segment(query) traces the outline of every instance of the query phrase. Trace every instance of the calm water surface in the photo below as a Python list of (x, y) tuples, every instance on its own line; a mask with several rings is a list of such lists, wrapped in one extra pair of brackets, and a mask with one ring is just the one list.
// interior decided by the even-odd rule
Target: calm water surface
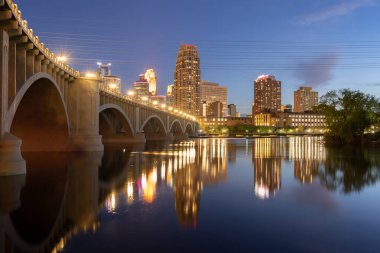
[(29, 172), (25, 177), (0, 178), (0, 252), (244, 252), (380, 252), (380, 148), (324, 148), (317, 137), (295, 137), (291, 138), (229, 139), (211, 139), (191, 140), (178, 143), (153, 143), (121, 147), (107, 147), (104, 153), (65, 154), (57, 153), (38, 153), (24, 154)]

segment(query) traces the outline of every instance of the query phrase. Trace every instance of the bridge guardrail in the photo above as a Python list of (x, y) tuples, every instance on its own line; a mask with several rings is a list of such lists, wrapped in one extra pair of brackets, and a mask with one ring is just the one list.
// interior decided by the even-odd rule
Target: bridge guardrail
[(188, 119), (195, 121), (197, 121), (196, 117), (182, 112), (169, 106), (168, 106), (164, 103), (159, 103), (155, 104), (149, 101), (150, 100), (144, 101), (141, 99), (134, 98), (130, 96), (126, 95), (123, 95), (113, 89), (111, 89), (106, 86), (102, 84), (100, 86), (100, 90), (104, 92), (108, 93), (125, 100), (141, 105), (156, 109), (156, 110), (165, 111), (165, 112), (177, 117), (180, 117)]

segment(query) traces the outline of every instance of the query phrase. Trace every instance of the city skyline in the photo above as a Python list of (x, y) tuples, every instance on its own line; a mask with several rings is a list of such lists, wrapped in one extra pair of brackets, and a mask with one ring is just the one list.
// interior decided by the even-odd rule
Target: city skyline
[[(283, 2), (275, 0), (269, 3), (244, 1), (234, 5), (224, 1), (214, 1), (186, 3), (178, 3), (174, 1), (164, 5), (149, 0), (142, 3), (126, 3), (118, 0), (108, 7), (100, 7), (96, 1), (91, 5), (81, 2), (75, 2), (77, 10), (68, 9), (69, 3), (52, 3), (46, 0), (37, 0), (35, 5), (20, 3), (20, 7), (36, 33), (50, 49), (57, 53), (64, 51), (68, 53), (70, 65), (79, 70), (96, 69), (96, 61), (111, 62), (114, 73), (122, 78), (123, 84), (122, 90), (130, 89), (138, 74), (149, 68), (154, 68), (158, 77), (158, 94), (165, 94), (166, 86), (174, 81), (172, 76), (175, 66), (175, 59), (178, 46), (184, 43), (197, 44), (202, 62), (202, 79), (217, 82), (230, 88), (228, 102), (236, 104), (239, 111), (249, 114), (253, 98), (248, 95), (253, 93), (252, 81), (261, 74), (273, 74), (283, 82), (283, 104), (293, 103), (292, 93), (300, 86), (312, 86), (321, 96), (329, 90), (345, 88), (358, 89), (380, 97), (380, 81), (376, 73), (380, 36), (376, 24), (379, 7), (378, 1), (320, 1), (316, 3), (292, 2), (279, 9), (275, 7)], [(103, 18), (102, 13), (109, 11), (114, 14), (112, 20)], [(190, 10), (182, 19), (178, 17), (184, 13), (178, 11), (181, 7)], [(269, 15), (275, 15), (276, 19), (259, 22)], [(197, 20), (190, 23), (191, 13), (197, 13)], [(150, 38), (145, 40), (140, 39), (143, 35)]]
[[(352, 82), (377, 81), (380, 55), (380, 40), (372, 40), (371, 32), (358, 33), (354, 29), (369, 23), (345, 25), (346, 37), (335, 41), (325, 34), (325, 42), (317, 41), (320, 34), (310, 27), (319, 29), (325, 21), (333, 35), (342, 19), (359, 20), (379, 16), (367, 10), (365, 16), (355, 16), (365, 9), (376, 10), (380, 0), (323, 0), (307, 2), (300, 0), (262, 0), (122, 1), (102, 2), (98, 0), (77, 2), (37, 0), (23, 4), (16, 0), (0, 1), (1, 84), (0, 93), (0, 253), (29, 252), (202, 252), (370, 252), (379, 247), (380, 220), (376, 219), (380, 209), (380, 101), (376, 83), (358, 85), (364, 92), (346, 86), (333, 85), (343, 77)], [(289, 27), (305, 27), (304, 33), (299, 28), (292, 31)], [(292, 86), (298, 79), (305, 83)], [(174, 57), (171, 52), (175, 47), (178, 51)], [(318, 91), (323, 97), (318, 101)]]

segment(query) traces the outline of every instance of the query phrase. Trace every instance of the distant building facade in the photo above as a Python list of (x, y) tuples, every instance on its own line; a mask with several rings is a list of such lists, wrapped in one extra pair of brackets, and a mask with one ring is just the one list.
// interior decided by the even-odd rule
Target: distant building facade
[(166, 100), (168, 105), (170, 106), (174, 106), (175, 102), (174, 97), (174, 84), (171, 84), (167, 86), (167, 91)]
[(157, 95), (153, 96), (150, 96), (150, 100), (151, 102), (158, 101), (156, 102), (162, 104), (166, 103), (166, 96), (162, 95)]
[(200, 95), (200, 84), (201, 80), (200, 65), (200, 61), (197, 49), (195, 45), (181, 45), (179, 49), (177, 58), (175, 71), (174, 76), (174, 106), (179, 110), (186, 113), (196, 116), (200, 116), (200, 108), (201, 104)]
[(281, 112), (292, 112), (293, 110), (293, 108), (291, 104), (286, 104), (288, 105), (281, 105)]
[(317, 128), (323, 128), (327, 127), (325, 116), (323, 115), (312, 113), (298, 113), (292, 112), (294, 113), (281, 113), (277, 114), (276, 121), (276, 127), (296, 127)]
[(121, 91), (121, 79), (119, 77), (110, 75), (107, 75), (102, 77), (103, 85), (104, 85), (108, 88), (118, 93), (122, 92)]
[(271, 75), (262, 75), (257, 78), (254, 82), (254, 99), (253, 114), (267, 113), (268, 112), (275, 113), (281, 111), (281, 81), (276, 80), (275, 76)]
[(203, 118), (199, 118), (201, 126), (209, 127), (218, 126), (222, 126), (229, 127), (227, 126), (247, 125), (252, 125), (252, 118), (250, 117), (223, 117), (219, 118), (213, 117), (201, 117)]
[(254, 115), (254, 125), (257, 126), (275, 126), (276, 124), (276, 117), (270, 113), (259, 113)]
[(223, 103), (219, 101), (216, 101), (209, 104), (208, 103), (207, 110), (207, 117), (217, 117), (219, 118), (224, 116), (223, 113)]
[(136, 97), (140, 98), (145, 97), (149, 97), (150, 93), (149, 92), (149, 82), (145, 79), (145, 75), (144, 74), (140, 74), (142, 75), (139, 75), (139, 80), (135, 81), (133, 86), (134, 88), (134, 93)]
[(311, 111), (313, 107), (318, 105), (318, 92), (314, 91), (312, 91), (312, 87), (308, 87), (302, 86), (296, 91), (294, 91), (294, 112), (302, 112)]
[(121, 79), (117, 76), (115, 76), (111, 75), (111, 71), (110, 68), (111, 64), (106, 64), (98, 63), (98, 66), (97, 73), (102, 79), (102, 84), (109, 89), (115, 92), (120, 93), (121, 93)]
[(227, 116), (227, 101), (228, 91), (227, 87), (225, 87), (221, 86), (217, 83), (206, 81), (201, 81), (200, 92), (200, 97), (201, 103), (205, 101), (207, 107), (211, 104), (218, 101), (222, 103), (222, 116)]
[(237, 116), (237, 112), (236, 105), (234, 104), (229, 104), (228, 107), (228, 116), (232, 117), (236, 117)]
[(295, 127), (316, 128), (323, 128), (327, 127), (324, 115), (317, 114), (309, 112), (310, 113), (305, 113), (283, 112), (277, 113), (262, 113), (254, 115), (254, 126), (269, 126), (282, 128), (285, 127)]

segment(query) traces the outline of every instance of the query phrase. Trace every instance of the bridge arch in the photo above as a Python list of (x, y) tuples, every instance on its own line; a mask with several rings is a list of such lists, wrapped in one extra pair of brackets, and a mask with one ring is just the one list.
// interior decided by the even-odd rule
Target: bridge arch
[[(182, 125), (180, 121), (176, 119), (174, 120), (173, 120), (169, 127), (168, 132), (172, 132), (173, 134), (177, 133), (178, 134), (183, 134), (184, 132), (183, 126)], [(180, 133), (178, 133), (178, 130), (180, 130)]]
[(62, 151), (68, 149), (70, 132), (70, 126), (66, 103), (60, 90), (58, 85), (51, 75), (41, 72), (30, 77), (21, 87), (9, 108), (6, 117), (6, 130), (21, 139), (23, 144), (20, 148), (24, 151)]
[(146, 139), (154, 139), (164, 137), (167, 135), (168, 131), (165, 127), (165, 125), (163, 121), (159, 116), (155, 115), (150, 115), (150, 116), (146, 118), (140, 128), (140, 132), (144, 132)]
[(111, 139), (116, 137), (130, 137), (134, 136), (136, 131), (133, 127), (131, 120), (121, 107), (115, 104), (105, 104), (99, 107), (99, 129), (100, 133), (103, 137), (103, 140)]
[(190, 136), (195, 134), (195, 130), (193, 125), (191, 123), (187, 123), (185, 129), (185, 131), (184, 132)]

